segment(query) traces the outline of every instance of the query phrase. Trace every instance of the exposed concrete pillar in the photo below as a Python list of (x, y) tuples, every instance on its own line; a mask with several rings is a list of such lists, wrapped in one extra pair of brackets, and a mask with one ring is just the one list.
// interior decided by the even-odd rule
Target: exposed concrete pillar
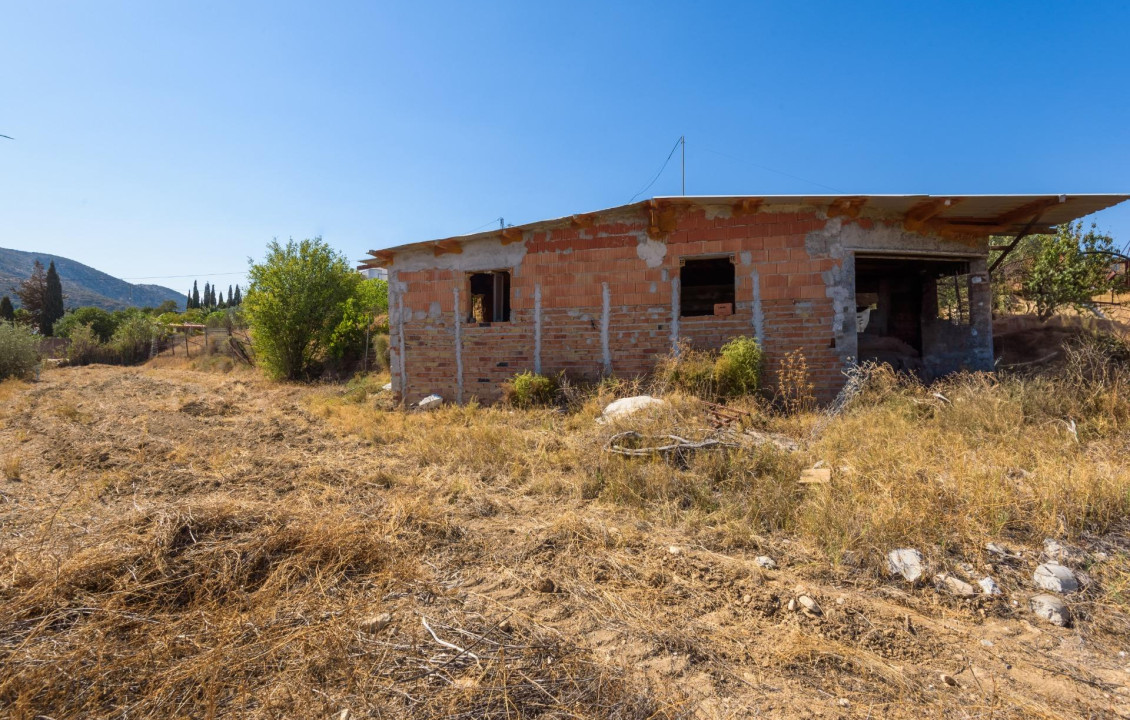
[(752, 323), (754, 330), (756, 340), (761, 348), (765, 348), (764, 325), (764, 316), (762, 307), (759, 274), (754, 268), (751, 272), (752, 294)]
[(680, 292), (679, 276), (675, 275), (671, 280), (671, 314), (670, 329), (671, 348), (672, 354), (677, 354), (679, 345)]
[(542, 324), (541, 301), (542, 296), (540, 284), (535, 284), (534, 291), (534, 327), (535, 337), (534, 360), (534, 372), (541, 375)]
[(457, 284), (453, 289), (454, 301), (454, 325), (455, 347), (456, 370), (457, 402), (463, 404), (464, 383), (462, 355), (462, 328), (460, 294), (460, 289)]
[(612, 364), (609, 337), (610, 323), (610, 291), (608, 282), (602, 283), (602, 310), (600, 332), (600, 336), (604, 374), (607, 376), (612, 374)]

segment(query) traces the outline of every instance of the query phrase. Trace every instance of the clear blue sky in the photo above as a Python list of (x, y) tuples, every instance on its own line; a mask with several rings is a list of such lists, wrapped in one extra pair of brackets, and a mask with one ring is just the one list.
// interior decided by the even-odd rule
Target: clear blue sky
[[(271, 239), (319, 235), (357, 261), (367, 249), (470, 232), (500, 216), (515, 224), (625, 203), (647, 184), (680, 134), (686, 134), (688, 194), (875, 193), (996, 193), (1127, 192), (1130, 186), (1130, 4), (1123, 2), (874, 2), (606, 3), (141, 2), (29, 2), (0, 2), (0, 132), (16, 139), (0, 141), (0, 246), (62, 254), (122, 277), (193, 275), (227, 285)], [(1094, 217), (1121, 245), (1130, 240), (1130, 204)], [(679, 194), (679, 167), (674, 161), (647, 194)], [(191, 279), (158, 281), (182, 290)]]

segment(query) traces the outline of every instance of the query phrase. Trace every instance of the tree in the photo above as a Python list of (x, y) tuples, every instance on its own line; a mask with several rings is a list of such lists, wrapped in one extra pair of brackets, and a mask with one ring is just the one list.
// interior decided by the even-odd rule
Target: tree
[(242, 296), (239, 284), (235, 285), (235, 298), (234, 303), (237, 307), (242, 304)]
[(345, 303), (341, 320), (335, 328), (328, 349), (330, 356), (341, 362), (351, 362), (360, 360), (365, 352), (375, 318), (378, 314), (387, 313), (388, 307), (388, 290), (387, 281), (377, 278), (359, 281), (354, 293)]
[(211, 308), (213, 304), (211, 294), (211, 289), (210, 285), (206, 282), (203, 295), (203, 303), (205, 308)]
[(13, 305), (9, 296), (5, 295), (0, 300), (0, 321), (5, 321), (12, 322), (15, 318), (15, 313)]
[(253, 346), (263, 366), (271, 376), (281, 379), (304, 379), (312, 376), (343, 316), (347, 300), (354, 295), (361, 278), (350, 266), (345, 257), (332, 250), (320, 237), (297, 242), (290, 240), (285, 246), (274, 240), (268, 245), (266, 259), (261, 263), (250, 263), (250, 286), (244, 301), (244, 308), (251, 328)]
[(195, 279), (194, 281), (192, 293), (192, 301), (191, 308), (195, 309), (200, 307), (200, 296), (197, 282)]
[(1093, 307), (1093, 297), (1111, 289), (1111, 262), (1116, 255), (1112, 238), (1099, 233), (1094, 225), (1084, 234), (1082, 222), (1061, 224), (1056, 235), (1036, 235), (1025, 238), (1001, 267), (995, 280), (1000, 285), (1012, 288), (1017, 295), (1035, 306), (1038, 317), (1047, 320), (1061, 307), (1072, 306), (1078, 310)]
[(21, 282), (15, 293), (20, 297), (22, 308), (27, 314), (35, 326), (41, 327), (47, 294), (47, 284), (46, 271), (39, 261), (35, 259), (31, 276)]
[(45, 336), (52, 335), (54, 323), (64, 316), (64, 301), (61, 283), (54, 262), (51, 261), (47, 270), (45, 280), (45, 292), (44, 305), (40, 320), (40, 332)]
[(57, 336), (67, 338), (79, 327), (88, 325), (101, 342), (108, 342), (118, 326), (119, 322), (112, 314), (101, 308), (90, 306), (84, 306), (71, 311), (55, 323), (54, 331)]
[(229, 307), (234, 307), (236, 304), (234, 300), (233, 290), (232, 289), (232, 285), (229, 284), (228, 292), (227, 297), (227, 303)]
[(186, 310), (193, 308), (192, 299), (192, 291), (190, 290), (186, 296), (186, 304), (185, 306)]

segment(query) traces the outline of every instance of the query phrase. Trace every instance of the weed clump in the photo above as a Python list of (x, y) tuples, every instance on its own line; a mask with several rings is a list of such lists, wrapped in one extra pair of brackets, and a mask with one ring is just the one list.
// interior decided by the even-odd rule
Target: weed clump
[(660, 362), (656, 370), (656, 381), (664, 389), (673, 389), (708, 400), (739, 397), (753, 394), (759, 389), (763, 354), (757, 340), (747, 337), (736, 337), (725, 343), (719, 351), (697, 350), (684, 343), (680, 345), (677, 351)]
[(39, 360), (38, 345), (38, 337), (27, 327), (10, 322), (0, 321), (0, 380), (12, 377), (25, 377), (30, 375), (34, 370)]
[(560, 385), (557, 378), (526, 371), (516, 375), (504, 385), (503, 392), (507, 403), (515, 407), (526, 408), (541, 406), (548, 406), (554, 404), (558, 398)]

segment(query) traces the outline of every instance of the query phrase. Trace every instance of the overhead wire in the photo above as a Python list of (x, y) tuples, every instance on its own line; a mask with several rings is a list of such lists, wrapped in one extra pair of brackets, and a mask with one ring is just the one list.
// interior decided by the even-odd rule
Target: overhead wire
[(631, 197), (629, 203), (635, 202), (635, 199), (647, 191), (659, 178), (673, 156), (674, 152), (678, 149), (683, 140), (681, 136), (675, 143), (666, 159), (656, 174), (648, 184), (641, 190)]

